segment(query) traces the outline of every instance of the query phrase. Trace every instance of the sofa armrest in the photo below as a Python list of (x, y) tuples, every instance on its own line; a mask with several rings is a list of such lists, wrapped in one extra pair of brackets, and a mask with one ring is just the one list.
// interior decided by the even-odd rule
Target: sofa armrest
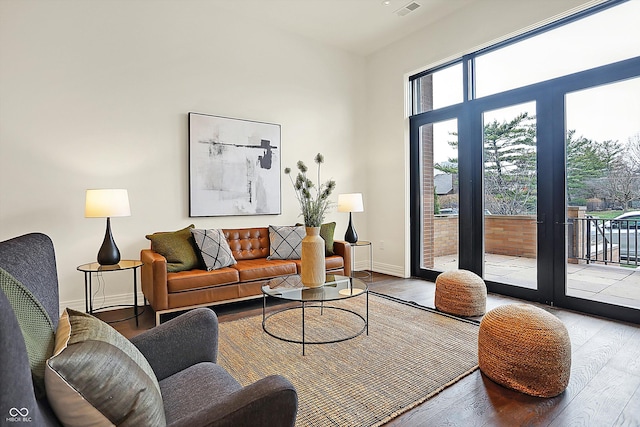
[(140, 259), (142, 263), (141, 272), (141, 285), (143, 293), (151, 306), (156, 311), (168, 309), (167, 265), (166, 258), (150, 249), (143, 249), (140, 253)]
[(344, 276), (351, 276), (352, 257), (351, 244), (345, 241), (334, 240), (334, 246), (333, 244), (334, 254), (342, 256), (344, 263)]
[(221, 400), (210, 406), (202, 408), (185, 416), (175, 423), (171, 424), (170, 427), (184, 426), (193, 427), (237, 426), (276, 427), (294, 426), (297, 414), (298, 402), (297, 392), (292, 384), (285, 377), (278, 375), (273, 375), (261, 379), (225, 397)]
[(161, 380), (200, 362), (211, 362), (216, 363), (218, 351), (218, 320), (216, 315), (212, 310), (205, 308), (200, 308), (192, 310), (132, 338), (131, 342), (140, 350), (151, 366), (158, 379)]

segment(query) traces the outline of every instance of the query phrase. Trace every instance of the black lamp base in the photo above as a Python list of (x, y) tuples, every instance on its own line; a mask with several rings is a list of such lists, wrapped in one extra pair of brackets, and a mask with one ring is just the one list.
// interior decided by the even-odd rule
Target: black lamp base
[(352, 214), (350, 211), (349, 222), (345, 235), (345, 241), (349, 242), (350, 243), (355, 243), (358, 241), (358, 237), (352, 221)]
[(111, 234), (110, 219), (111, 218), (107, 217), (107, 225), (104, 240), (100, 249), (97, 256), (97, 260), (100, 265), (115, 265), (119, 263), (120, 259), (120, 253)]

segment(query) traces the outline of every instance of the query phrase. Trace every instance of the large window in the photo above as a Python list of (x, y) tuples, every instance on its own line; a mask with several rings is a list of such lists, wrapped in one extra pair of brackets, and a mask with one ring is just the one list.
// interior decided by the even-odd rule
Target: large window
[[(467, 79), (472, 86), (467, 99), (475, 99), (628, 59), (638, 57), (640, 46), (640, 1), (632, 0), (598, 12), (575, 17), (568, 22), (562, 21), (470, 55), (469, 65), (473, 62), (473, 78)], [(463, 62), (461, 58), (454, 63), (423, 72), (410, 78), (413, 89), (413, 113), (417, 114), (452, 105), (463, 101)]]
[[(412, 275), (434, 280), (441, 271), (457, 268), (472, 270), (484, 278), (490, 291), (627, 320), (639, 318), (640, 296), (624, 282), (640, 280), (640, 273), (632, 277), (638, 264), (636, 227), (621, 227), (629, 223), (615, 218), (629, 211), (640, 210), (640, 29), (640, 0), (612, 0), (580, 13), (410, 77), (413, 113), (410, 118), (411, 150), (411, 247)], [(611, 265), (633, 267), (613, 274), (592, 269)]]
[(640, 1), (635, 0), (619, 6), (582, 18), (522, 40), (480, 55), (475, 59), (475, 69), (476, 81), (475, 96), (480, 97), (575, 73), (637, 56), (640, 39)]
[(418, 78), (414, 81), (413, 88), (413, 106), (415, 114), (437, 109), (463, 102), (463, 72), (462, 61), (457, 63), (440, 68)]

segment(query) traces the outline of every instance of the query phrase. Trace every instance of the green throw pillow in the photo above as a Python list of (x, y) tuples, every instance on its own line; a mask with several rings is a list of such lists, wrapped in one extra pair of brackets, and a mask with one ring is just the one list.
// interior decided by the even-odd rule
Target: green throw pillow
[[(325, 255), (328, 256), (334, 255), (334, 248), (333, 250), (334, 242), (334, 234), (336, 223), (332, 222), (330, 223), (326, 223), (321, 225), (320, 230), (320, 236), (324, 239), (325, 243), (326, 250), (325, 251)], [(297, 226), (304, 225), (299, 223), (298, 222)]]
[(24, 285), (5, 270), (0, 267), (0, 287), (7, 297), (14, 311), (25, 341), (36, 395), (40, 397), (45, 395), (44, 373), (46, 360), (53, 354), (54, 346), (54, 329), (53, 324), (46, 310), (29, 290)]
[(322, 224), (320, 230), (320, 236), (325, 240), (326, 250), (326, 255), (331, 256), (329, 255), (334, 255), (334, 248), (333, 250), (334, 242), (334, 233), (336, 225), (335, 221), (330, 223)]
[(56, 333), (54, 355), (46, 362), (45, 379), (48, 400), (57, 416), (64, 426), (112, 425), (133, 426), (165, 426), (166, 422), (160, 388), (153, 370), (142, 353), (127, 339), (109, 325), (90, 315), (66, 308), (60, 319)]
[(200, 267), (200, 262), (195, 247), (195, 242), (192, 235), (191, 230), (195, 226), (192, 224), (187, 227), (178, 231), (168, 232), (158, 232), (144, 236), (151, 241), (151, 249), (156, 252), (165, 257), (167, 261), (167, 272), (174, 272), (185, 271), (195, 269)]

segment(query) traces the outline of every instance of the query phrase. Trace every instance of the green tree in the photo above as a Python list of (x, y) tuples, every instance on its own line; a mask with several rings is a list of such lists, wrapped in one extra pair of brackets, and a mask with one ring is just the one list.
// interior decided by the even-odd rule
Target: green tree
[[(526, 113), (521, 113), (510, 121), (499, 122), (495, 120), (485, 125), (484, 130), (484, 157), (485, 171), (484, 175), (485, 193), (485, 207), (495, 214), (508, 214), (515, 215), (535, 212), (537, 183), (536, 178), (536, 157), (535, 118)], [(443, 172), (458, 176), (458, 158), (449, 158), (446, 162), (435, 164), (434, 168)], [(457, 149), (458, 144), (456, 132), (450, 134), (455, 137), (447, 143)]]
[[(509, 121), (494, 121), (484, 125), (484, 167), (485, 207), (494, 214), (517, 215), (532, 214), (536, 212), (537, 196), (537, 176), (535, 116), (531, 116), (527, 113), (521, 113)], [(567, 193), (569, 204), (584, 204), (587, 198), (596, 197), (609, 201), (626, 208), (632, 200), (640, 199), (640, 133), (630, 137), (627, 146), (613, 140), (599, 142), (581, 136), (577, 138), (575, 129), (567, 132), (566, 142)], [(456, 176), (458, 172), (458, 158), (451, 158), (446, 162), (435, 164), (433, 168)], [(457, 133), (452, 133), (455, 137), (447, 143), (457, 149)]]
[(614, 203), (614, 207), (621, 208), (626, 211), (629, 207), (631, 201), (640, 199), (640, 165), (636, 156), (636, 151), (640, 142), (637, 138), (631, 137), (626, 145), (610, 140), (600, 143), (601, 155), (606, 165), (606, 172), (604, 177), (598, 178), (592, 181), (592, 185), (599, 194), (608, 201)]
[(576, 130), (571, 130), (567, 132), (566, 147), (566, 160), (568, 200), (568, 204), (583, 204), (586, 199), (599, 196), (593, 185), (590, 185), (593, 181), (606, 176), (610, 160), (610, 155), (606, 153), (606, 149), (601, 148), (598, 143), (582, 136), (576, 137)]
[(518, 115), (509, 121), (499, 122), (495, 120), (485, 125), (484, 130), (484, 157), (485, 171), (484, 175), (485, 197), (485, 207), (495, 214), (515, 215), (536, 213), (537, 186), (536, 163), (536, 142), (535, 119), (526, 112)]

